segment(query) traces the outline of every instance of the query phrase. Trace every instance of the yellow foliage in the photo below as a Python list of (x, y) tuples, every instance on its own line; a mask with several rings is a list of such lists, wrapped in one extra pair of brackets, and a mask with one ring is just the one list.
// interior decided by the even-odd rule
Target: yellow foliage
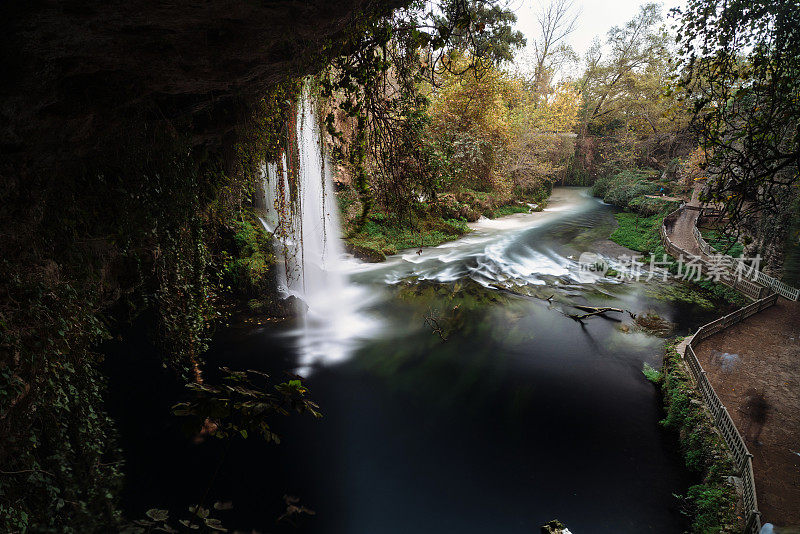
[(490, 69), (479, 78), (470, 73), (465, 75), (447, 77), (434, 97), (431, 108), (431, 134), (448, 156), (458, 183), (481, 189), (506, 192), (515, 187), (530, 191), (548, 180), (555, 180), (554, 174), (563, 167), (574, 146), (574, 137), (571, 133), (577, 122), (581, 100), (574, 88), (566, 84), (558, 87), (545, 99), (536, 98), (525, 85), (522, 80), (500, 70)]
[(687, 181), (699, 181), (707, 179), (706, 173), (704, 168), (704, 164), (707, 160), (709, 155), (707, 151), (701, 147), (696, 147), (694, 151), (689, 156), (685, 164), (684, 169)]

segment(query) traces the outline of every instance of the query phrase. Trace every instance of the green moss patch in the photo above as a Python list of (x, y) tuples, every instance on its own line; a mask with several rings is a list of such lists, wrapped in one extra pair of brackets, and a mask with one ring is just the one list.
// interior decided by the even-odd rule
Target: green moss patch
[(348, 236), (346, 242), (348, 250), (356, 256), (366, 261), (378, 262), (385, 260), (385, 256), (396, 254), (399, 250), (435, 246), (444, 242), (457, 239), (470, 231), (465, 221), (451, 219), (447, 220), (429, 216), (404, 225), (392, 224), (382, 213), (370, 217), (360, 230)]
[(655, 253), (662, 250), (659, 231), (664, 219), (664, 213), (648, 216), (643, 216), (637, 213), (625, 212), (619, 212), (614, 215), (619, 225), (610, 236), (611, 240), (625, 247), (644, 253)]
[(709, 229), (705, 229), (700, 231), (704, 239), (715, 249), (721, 253), (727, 254), (732, 257), (740, 257), (743, 252), (743, 245), (731, 236), (728, 236), (717, 230)]
[(496, 218), (510, 215), (520, 213), (527, 213), (531, 212), (531, 208), (529, 206), (521, 204), (514, 204), (512, 205), (502, 206), (494, 210), (493, 217)]
[(666, 416), (660, 424), (678, 434), (681, 449), (687, 468), (698, 477), (698, 483), (689, 487), (685, 496), (681, 496), (683, 504), (683, 512), (691, 518), (691, 532), (707, 534), (740, 532), (736, 511), (738, 498), (735, 488), (728, 478), (736, 475), (729, 449), (715, 428), (712, 419), (705, 407), (674, 345), (669, 345), (658, 382), (661, 388)]

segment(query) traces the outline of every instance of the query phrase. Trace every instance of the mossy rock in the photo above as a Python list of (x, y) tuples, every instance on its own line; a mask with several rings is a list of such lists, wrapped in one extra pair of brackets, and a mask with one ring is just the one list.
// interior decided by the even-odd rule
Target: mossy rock
[(382, 262), (386, 260), (386, 254), (396, 253), (396, 250), (386, 247), (380, 250), (366, 245), (351, 243), (346, 243), (345, 246), (346, 250), (357, 258), (367, 262), (376, 263)]
[(677, 326), (654, 313), (648, 312), (646, 315), (639, 314), (635, 319), (636, 325), (646, 332), (659, 337), (666, 337), (674, 331)]

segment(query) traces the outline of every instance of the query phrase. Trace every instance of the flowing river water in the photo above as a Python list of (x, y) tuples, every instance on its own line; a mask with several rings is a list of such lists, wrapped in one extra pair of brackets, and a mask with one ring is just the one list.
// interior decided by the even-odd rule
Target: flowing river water
[[(662, 415), (658, 390), (642, 376), (643, 363), (659, 367), (665, 339), (637, 326), (628, 313), (597, 316), (578, 322), (565, 315), (573, 303), (617, 307), (642, 315), (652, 312), (673, 325), (672, 334), (683, 334), (721, 313), (710, 303), (696, 300), (681, 281), (618, 280), (581, 271), (576, 258), (588, 250), (612, 259), (629, 252), (606, 239), (615, 226), (612, 209), (578, 188), (555, 188), (546, 211), (475, 223), (473, 232), (460, 240), (420, 251), (406, 251), (379, 265), (347, 261), (348, 303), (328, 308), (337, 336), (320, 335), (312, 351), (300, 322), (269, 323), (251, 330), (232, 329), (217, 336), (207, 358), (208, 364), (264, 370), (279, 378), (284, 371), (301, 373), (325, 417), (291, 416), (275, 424), (283, 443), (270, 446), (256, 439), (195, 444), (178, 437), (177, 422), (157, 416), (132, 424), (148, 407), (130, 408), (132, 374), (112, 376), (112, 411), (123, 420), (121, 432), (128, 463), (125, 503), (129, 510), (185, 505), (186, 493), (196, 493), (195, 501), (232, 500), (231, 525), (268, 532), (284, 531), (273, 522), (282, 512), (282, 494), (295, 496), (315, 513), (286, 531), (335, 534), (416, 533), (530, 533), (550, 519), (559, 518), (575, 533), (681, 532), (685, 525), (674, 494), (684, 492), (691, 480), (677, 451), (677, 440), (658, 425)], [(165, 410), (165, 388), (151, 382), (134, 389), (153, 413)], [(525, 297), (493, 287), (497, 283)]]

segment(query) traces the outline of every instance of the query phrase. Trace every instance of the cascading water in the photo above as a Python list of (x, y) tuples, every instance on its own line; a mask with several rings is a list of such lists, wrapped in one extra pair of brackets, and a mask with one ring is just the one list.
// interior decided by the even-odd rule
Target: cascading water
[[(359, 287), (349, 283), (341, 237), (340, 225), (329, 165), (310, 87), (306, 83), (296, 109), (296, 121), (294, 131), (289, 131), (289, 158), (285, 153), (279, 163), (264, 164), (265, 213), (261, 220), (265, 228), (273, 234), (280, 244), (283, 261), (279, 261), (279, 286), (286, 296), (293, 295), (301, 299), (307, 307), (298, 335), (299, 349), (303, 355), (302, 363), (307, 368), (317, 363), (344, 360), (353, 348), (354, 341), (371, 330), (370, 321), (359, 310), (365, 301)], [(291, 199), (290, 174), (294, 180), (297, 193)]]

